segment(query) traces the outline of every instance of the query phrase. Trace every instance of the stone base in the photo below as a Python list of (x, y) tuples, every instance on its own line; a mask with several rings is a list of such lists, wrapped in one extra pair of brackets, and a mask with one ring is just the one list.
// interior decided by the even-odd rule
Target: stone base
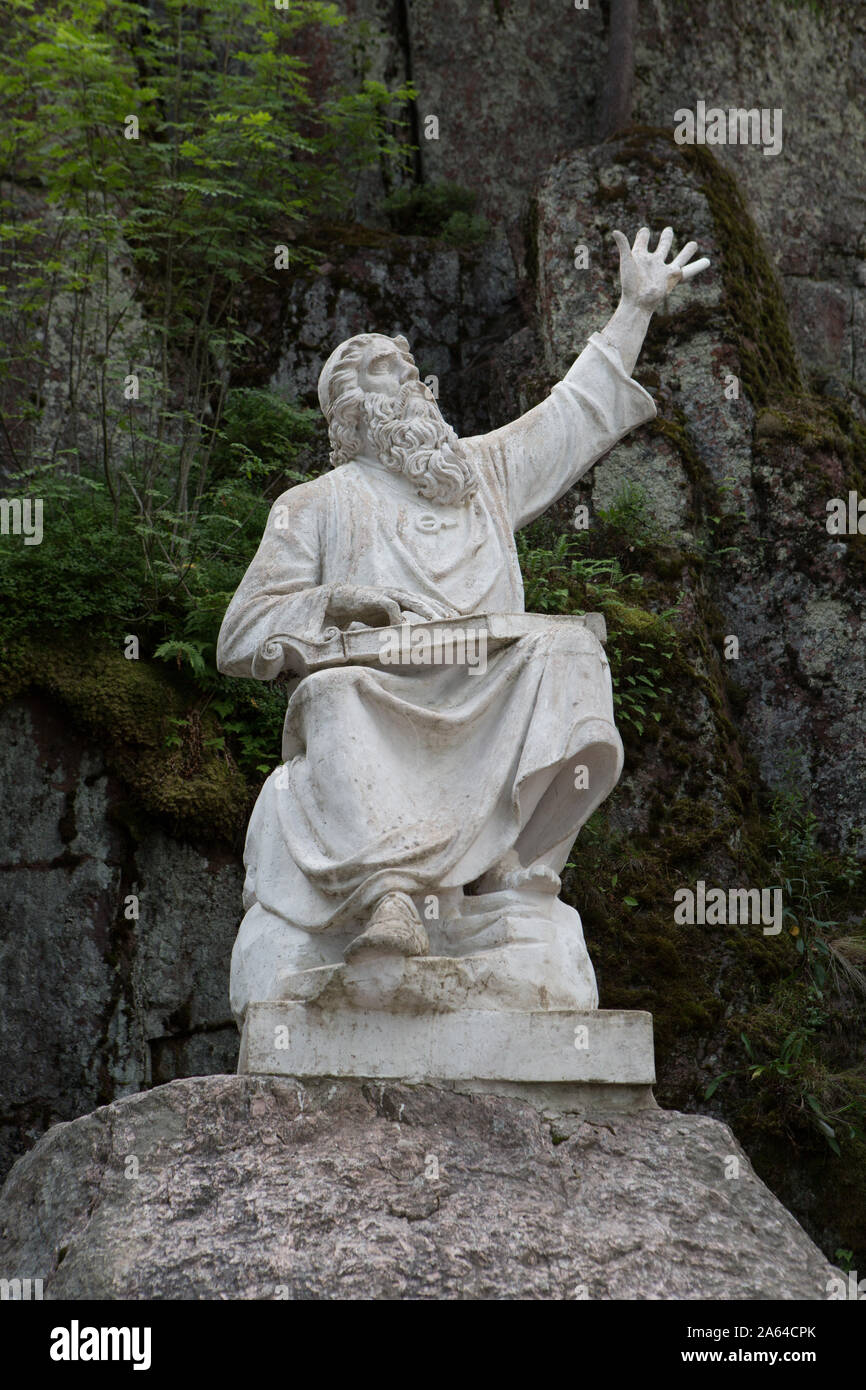
[(652, 1016), (647, 1012), (606, 1010), (584, 1013), (569, 1011), (538, 1012), (457, 1010), (446, 1013), (396, 1014), (349, 1008), (329, 1009), (301, 1002), (275, 1001), (249, 1005), (244, 1023), (238, 1074), (349, 1078), (456, 1083), (455, 1089), (485, 1090), (515, 1096), (560, 1109), (618, 1108), (609, 1092), (622, 1088), (621, 1105), (629, 1110), (653, 1105), (650, 1088), (655, 1082)]
[[(517, 1099), (377, 1081), (251, 1076), (201, 1076), (157, 1087), (50, 1130), (15, 1166), (0, 1196), (0, 1275), (43, 1279), (45, 1300), (412, 1300), (725, 1300), (826, 1300), (838, 1274), (756, 1175), (728, 1127), (707, 1116), (653, 1110), (564, 1123)], [(137, 1181), (128, 1180), (131, 1153), (142, 1155)]]

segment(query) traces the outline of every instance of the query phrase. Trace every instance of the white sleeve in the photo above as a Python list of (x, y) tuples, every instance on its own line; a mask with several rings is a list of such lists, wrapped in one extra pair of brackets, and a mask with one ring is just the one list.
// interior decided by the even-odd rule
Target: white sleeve
[(549, 397), (517, 420), (484, 436), (477, 436), (467, 443), (480, 446), (491, 462), (504, 493), (513, 530), (518, 530), (540, 515), (625, 435), (657, 414), (651, 395), (625, 372), (618, 349), (596, 332), (561, 382), (555, 384)]

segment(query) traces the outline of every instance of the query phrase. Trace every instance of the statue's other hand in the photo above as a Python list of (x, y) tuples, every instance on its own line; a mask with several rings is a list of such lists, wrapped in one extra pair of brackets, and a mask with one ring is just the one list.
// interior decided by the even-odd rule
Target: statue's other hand
[(409, 592), (400, 590), (388, 590), (389, 594), (399, 602), (402, 611), (400, 621), (405, 621), (407, 617), (414, 616), (425, 621), (431, 621), (449, 618), (457, 616), (457, 610), (442, 602)]
[(673, 241), (674, 233), (672, 227), (666, 227), (660, 235), (658, 245), (654, 252), (649, 251), (650, 230), (644, 227), (639, 230), (631, 247), (623, 233), (615, 229), (613, 236), (619, 250), (622, 302), (653, 312), (681, 281), (688, 280), (710, 265), (707, 257), (692, 261), (698, 243), (689, 241), (668, 264), (665, 260)]
[(334, 587), (328, 606), (328, 613), (331, 619), (340, 626), (346, 627), (352, 622), (360, 622), (372, 627), (402, 623), (404, 610), (425, 620), (434, 620), (455, 615), (453, 611), (443, 604), (399, 589), (382, 589), (365, 586), (339, 585)]

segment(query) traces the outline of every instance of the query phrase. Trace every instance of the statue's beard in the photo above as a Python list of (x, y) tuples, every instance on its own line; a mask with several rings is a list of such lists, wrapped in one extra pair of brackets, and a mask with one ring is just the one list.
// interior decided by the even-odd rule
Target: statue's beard
[(426, 499), (448, 505), (460, 505), (477, 491), (477, 481), (455, 432), (444, 419), (435, 402), (428, 399), (424, 390), (417, 382), (407, 382), (396, 397), (369, 392), (364, 398), (363, 407), (369, 437), (382, 464), (393, 471), (402, 473), (416, 484), (418, 492)]

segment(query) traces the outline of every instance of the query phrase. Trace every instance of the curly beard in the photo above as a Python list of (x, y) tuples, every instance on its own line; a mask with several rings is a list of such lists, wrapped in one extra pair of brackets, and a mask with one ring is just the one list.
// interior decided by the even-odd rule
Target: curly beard
[(368, 392), (362, 406), (370, 439), (382, 464), (393, 471), (401, 473), (416, 483), (419, 494), (426, 499), (448, 505), (462, 505), (477, 491), (477, 479), (454, 430), (444, 420), (435, 402), (428, 399), (425, 390), (416, 382), (407, 382), (396, 397)]

